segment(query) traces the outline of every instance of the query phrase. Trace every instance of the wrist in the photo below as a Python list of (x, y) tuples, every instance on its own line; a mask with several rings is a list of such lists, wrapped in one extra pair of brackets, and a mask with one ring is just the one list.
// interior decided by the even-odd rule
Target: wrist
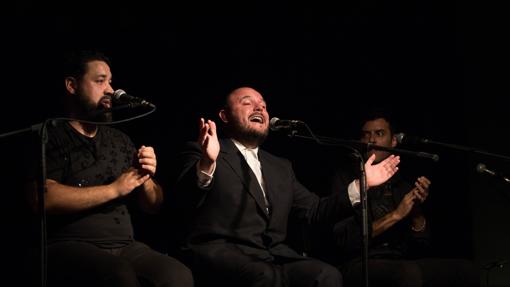
[(151, 187), (153, 183), (152, 180), (153, 179), (149, 177), (142, 185), (144, 190), (149, 190)]
[(215, 161), (205, 158), (201, 158), (198, 165), (200, 171), (204, 172), (209, 175), (213, 173)]
[(117, 182), (115, 181), (108, 185), (107, 186), (107, 194), (109, 194), (110, 199), (115, 199), (121, 196), (120, 188)]
[(403, 218), (396, 210), (391, 212), (391, 216), (394, 221), (399, 221)]

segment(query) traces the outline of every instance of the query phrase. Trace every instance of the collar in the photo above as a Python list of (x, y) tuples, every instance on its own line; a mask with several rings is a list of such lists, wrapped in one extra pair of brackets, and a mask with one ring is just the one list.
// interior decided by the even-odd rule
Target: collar
[(249, 148), (244, 146), (243, 144), (236, 140), (232, 138), (231, 139), (232, 141), (238, 149), (240, 151), (244, 154), (244, 151), (247, 150), (253, 150), (257, 156), (258, 159), (258, 147), (254, 148)]

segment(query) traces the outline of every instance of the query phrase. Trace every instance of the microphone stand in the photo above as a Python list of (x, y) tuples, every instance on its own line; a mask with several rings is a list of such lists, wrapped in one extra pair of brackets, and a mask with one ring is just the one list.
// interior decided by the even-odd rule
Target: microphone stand
[(40, 240), (41, 256), (40, 260), (41, 268), (40, 272), (41, 286), (45, 287), (47, 279), (47, 251), (46, 246), (47, 241), (46, 224), (45, 200), (46, 184), (45, 186), (46, 176), (46, 145), (48, 141), (47, 127), (50, 122), (53, 124), (53, 119), (48, 119), (43, 122), (32, 125), (30, 127), (16, 130), (2, 134), (0, 134), (0, 139), (29, 132), (37, 132), (40, 138), (41, 158), (41, 167), (40, 182), (37, 189), (37, 198), (40, 223), (41, 236)]
[(430, 159), (436, 161), (440, 160), (438, 154), (433, 154), (422, 152), (416, 152), (408, 150), (384, 147), (368, 143), (364, 143), (360, 141), (348, 140), (334, 138), (315, 135), (305, 122), (300, 122), (307, 130), (310, 136), (300, 135), (298, 129), (292, 125), (287, 129), (289, 137), (293, 137), (307, 139), (315, 141), (317, 144), (325, 146), (333, 146), (351, 150), (356, 158), (359, 159), (359, 166), (361, 177), (359, 181), (360, 185), (360, 200), (362, 211), (362, 266), (363, 286), (369, 287), (368, 266), (369, 225), (368, 218), (368, 206), (367, 183), (363, 154), (359, 150), (367, 150), (371, 149), (380, 150), (401, 154)]

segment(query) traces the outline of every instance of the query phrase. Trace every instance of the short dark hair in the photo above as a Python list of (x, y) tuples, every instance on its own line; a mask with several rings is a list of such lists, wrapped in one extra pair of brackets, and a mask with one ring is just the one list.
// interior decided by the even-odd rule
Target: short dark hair
[(378, 119), (385, 119), (389, 124), (390, 131), (392, 135), (398, 132), (398, 127), (394, 115), (393, 111), (388, 107), (380, 106), (373, 106), (365, 110), (361, 118), (359, 125), (360, 130), (366, 122), (371, 121)]
[(223, 104), (222, 108), (226, 110), (228, 110), (231, 108), (229, 104), (229, 101), (234, 92), (239, 89), (244, 87), (248, 87), (251, 88), (251, 86), (245, 85), (242, 85), (238, 86), (234, 87), (236, 88), (230, 87), (228, 87), (228, 91), (225, 95), (223, 99)]
[(81, 79), (86, 72), (87, 63), (94, 61), (101, 61), (105, 62), (110, 66), (111, 62), (102, 52), (94, 50), (80, 50), (78, 51), (72, 51), (65, 54), (62, 74), (63, 78), (72, 77), (76, 79)]

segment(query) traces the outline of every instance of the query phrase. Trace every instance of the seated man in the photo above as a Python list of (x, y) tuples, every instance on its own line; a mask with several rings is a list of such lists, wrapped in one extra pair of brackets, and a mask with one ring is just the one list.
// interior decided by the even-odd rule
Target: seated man
[[(65, 63), (63, 83), (65, 88), (65, 115), (73, 120), (59, 122), (48, 127), (47, 162), (47, 174), (44, 207), (48, 215), (47, 276), (49, 286), (193, 286), (192, 273), (186, 266), (174, 258), (158, 252), (135, 239), (130, 212), (134, 207), (149, 213), (157, 212), (164, 200), (162, 187), (154, 180), (157, 168), (156, 153), (152, 147), (143, 145), (137, 149), (127, 135), (119, 130), (99, 123), (109, 121), (111, 114), (105, 111), (112, 105), (111, 95), (114, 91), (111, 85), (112, 75), (108, 58), (97, 52), (80, 51), (70, 56)], [(34, 206), (38, 199), (35, 193), (31, 196)]]
[[(412, 185), (397, 174), (386, 182), (368, 190), (368, 210), (370, 235), (368, 269), (369, 281), (379, 286), (479, 286), (478, 270), (468, 261), (459, 259), (424, 258), (430, 251), (429, 237), (430, 230), (421, 206), (427, 199), (431, 182), (426, 176), (419, 176)], [(321, 231), (320, 243), (315, 245), (314, 254), (327, 261), (340, 267), (346, 283), (350, 286), (363, 286), (362, 266), (361, 220), (360, 204), (357, 214)], [(389, 113), (382, 110), (373, 110), (362, 122), (360, 141), (390, 148), (396, 147), (397, 142)], [(345, 186), (358, 175), (348, 172), (356, 169), (346, 168), (335, 173), (331, 183), (332, 193), (345, 192)], [(390, 155), (387, 151), (369, 150), (367, 156), (376, 156), (374, 163), (381, 162)], [(335, 247), (325, 247), (323, 242), (324, 234), (333, 238)]]
[[(259, 92), (251, 88), (243, 87), (232, 91), (227, 97), (224, 108), (220, 110), (219, 115), (228, 138), (219, 140), (216, 133), (216, 125), (213, 121), (201, 119), (198, 143), (193, 141), (182, 155), (183, 162), (174, 199), (184, 212), (190, 212), (193, 223), (189, 225), (190, 229), (185, 246), (189, 253), (197, 279), (221, 286), (287, 286), (342, 286), (341, 275), (335, 267), (315, 259), (304, 257), (286, 244), (288, 220), (292, 218), (306, 223), (335, 222), (354, 212), (348, 196), (338, 193), (326, 198), (320, 198), (300, 184), (289, 161), (271, 154), (259, 147), (267, 136), (269, 124), (269, 117), (264, 99)], [(368, 186), (375, 186), (384, 182), (396, 172), (399, 158), (392, 156), (376, 165), (372, 165), (375, 155), (366, 162)], [(353, 181), (348, 189), (352, 190), (357, 183)]]

